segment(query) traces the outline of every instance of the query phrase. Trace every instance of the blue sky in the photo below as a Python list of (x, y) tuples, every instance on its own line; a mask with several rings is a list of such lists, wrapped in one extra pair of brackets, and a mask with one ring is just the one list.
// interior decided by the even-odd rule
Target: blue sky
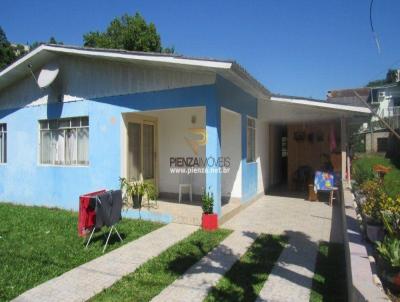
[(67, 44), (82, 45), (82, 34), (92, 30), (104, 30), (112, 19), (125, 13), (134, 13), (138, 11), (149, 21), (154, 22), (162, 38), (163, 46), (174, 46), (178, 53), (193, 56), (234, 59), (242, 65), (272, 92), (309, 97), (324, 98), (327, 90), (365, 85), (369, 80), (384, 77), (389, 67), (400, 67), (400, 27), (398, 23), (400, 12), (400, 0), (375, 0), (373, 13), (375, 28), (379, 36), (382, 53), (378, 53), (369, 24), (369, 0), (333, 0), (329, 1), (293, 0), (245, 0), (241, 1), (205, 0), (200, 1), (102, 0), (70, 0), (66, 1), (48, 0), (1, 0), (0, 22), (10, 41), (22, 43), (46, 40), (53, 36)]

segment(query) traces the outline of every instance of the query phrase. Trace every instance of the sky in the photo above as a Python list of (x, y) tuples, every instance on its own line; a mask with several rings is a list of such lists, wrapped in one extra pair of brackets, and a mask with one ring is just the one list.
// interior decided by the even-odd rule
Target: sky
[(105, 30), (112, 19), (125, 13), (132, 14), (139, 11), (148, 22), (153, 22), (161, 36), (163, 47), (174, 46), (177, 53), (189, 56), (209, 57), (219, 59), (233, 59), (240, 64), (268, 89), (274, 93), (325, 99), (328, 90), (363, 86), (371, 80), (383, 78), (389, 68), (400, 68), (400, 27), (398, 23), (400, 12), (400, 0), (375, 0), (373, 7), (373, 23), (378, 36), (381, 49), (379, 54), (369, 23), (369, 12), (370, 0), (279, 0), (203, 0), (199, 1), (105, 0), (1, 0), (0, 13), (0, 25), (6, 33), (9, 41), (19, 43), (31, 43), (35, 41), (47, 41), (51, 35), (69, 45), (83, 45), (82, 35), (90, 31)]

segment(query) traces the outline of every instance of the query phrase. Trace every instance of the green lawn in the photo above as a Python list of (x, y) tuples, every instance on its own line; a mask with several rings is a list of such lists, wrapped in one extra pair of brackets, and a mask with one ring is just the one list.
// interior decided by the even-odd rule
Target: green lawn
[(244, 255), (232, 267), (211, 291), (205, 300), (206, 302), (217, 301), (255, 301), (264, 284), (268, 278), (269, 274), (283, 249), (286, 241), (282, 236), (274, 236), (262, 234), (255, 241)]
[[(38, 207), (19, 206), (0, 202), (0, 301), (9, 300), (29, 289), (88, 261), (102, 255), (102, 247), (105, 241), (103, 232), (96, 234), (88, 249), (84, 249), (84, 240), (77, 235), (77, 212)], [(111, 251), (125, 243), (133, 240), (162, 226), (162, 224), (138, 220), (131, 220), (123, 219), (117, 228), (125, 241), (121, 244), (116, 236), (112, 236), (107, 251)]]
[(344, 248), (342, 244), (336, 243), (321, 242), (319, 245), (319, 249), (317, 257), (311, 293), (310, 301), (314, 302), (323, 301), (347, 301), (346, 265), (345, 261)]
[(156, 257), (150, 260), (141, 266), (134, 272), (124, 277), (111, 287), (105, 290), (91, 299), (91, 301), (141, 301), (139, 302), (149, 301), (184, 273), (189, 268), (216, 246), (232, 232), (230, 231), (221, 229), (214, 232), (197, 231), (188, 237), (174, 245)]
[(373, 165), (380, 164), (386, 166), (393, 168), (384, 178), (384, 184), (385, 190), (390, 196), (394, 197), (400, 193), (400, 167), (395, 166), (390, 160), (386, 158), (382, 155), (372, 154), (363, 154), (353, 161), (352, 174), (353, 179), (357, 181), (358, 184), (360, 184), (367, 180), (374, 178)]

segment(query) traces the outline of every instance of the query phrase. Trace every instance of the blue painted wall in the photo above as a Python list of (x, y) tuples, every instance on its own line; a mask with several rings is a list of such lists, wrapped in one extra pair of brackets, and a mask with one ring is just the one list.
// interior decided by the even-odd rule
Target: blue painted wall
[[(78, 196), (83, 193), (105, 188), (110, 189), (119, 187), (119, 181), (121, 164), (120, 137), (122, 113), (158, 109), (197, 106), (206, 106), (215, 102), (215, 85), (201, 86), (163, 91), (111, 97), (60, 104), (53, 104), (10, 110), (0, 111), (0, 123), (7, 123), (8, 136), (7, 141), (8, 156), (6, 164), (0, 166), (0, 200), (20, 203), (62, 207), (68, 209), (78, 209)], [(44, 119), (72, 117), (89, 115), (89, 167), (68, 167), (46, 166), (40, 165), (38, 160), (39, 140), (39, 133), (38, 120)]]
[[(8, 136), (7, 141), (8, 156), (7, 163), (0, 165), (0, 200), (28, 204), (54, 206), (70, 209), (78, 209), (78, 195), (103, 188), (110, 189), (119, 187), (118, 181), (121, 171), (121, 133), (122, 118), (121, 113), (172, 108), (199, 106), (206, 106), (206, 125), (208, 133), (208, 140), (206, 148), (206, 156), (220, 157), (221, 152), (220, 148), (221, 136), (220, 128), (221, 118), (221, 106), (240, 113), (242, 117), (242, 200), (246, 201), (254, 197), (257, 191), (257, 164), (246, 162), (246, 116), (257, 117), (257, 101), (232, 83), (218, 76), (216, 84), (154, 92), (101, 98), (60, 104), (61, 103), (0, 111), (0, 123), (7, 123)], [(89, 116), (89, 167), (64, 167), (40, 165), (38, 156), (39, 146), (39, 133), (38, 120), (45, 119)], [(206, 185), (215, 196), (214, 212), (221, 213), (221, 174), (206, 174)]]
[(247, 116), (257, 118), (257, 99), (255, 98), (238, 87), (231, 82), (219, 76), (218, 76), (216, 81), (217, 91), (217, 97), (221, 106), (241, 114), (241, 128), (242, 164), (242, 202), (250, 201), (257, 193), (257, 165), (255, 162), (251, 163), (247, 163)]

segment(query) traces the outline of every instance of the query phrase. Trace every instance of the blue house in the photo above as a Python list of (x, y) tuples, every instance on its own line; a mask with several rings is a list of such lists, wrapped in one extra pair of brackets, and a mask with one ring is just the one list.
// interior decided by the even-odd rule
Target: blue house
[[(280, 182), (274, 177), (277, 167), (272, 163), (281, 160), (279, 137), (272, 138), (275, 127), (299, 122), (336, 121), (345, 132), (346, 121), (355, 116), (368, 114), (365, 108), (329, 104), (309, 99), (274, 96), (262, 85), (234, 61), (203, 59), (173, 55), (84, 48), (54, 45), (42, 45), (0, 73), (0, 200), (18, 203), (61, 207), (68, 209), (78, 209), (78, 198), (81, 194), (105, 188), (112, 189), (119, 188), (119, 177), (154, 182), (166, 207), (145, 213), (150, 219), (158, 216), (159, 220), (171, 221), (170, 205), (177, 207), (186, 205), (177, 203), (179, 193), (189, 193), (195, 201), (205, 189), (213, 193), (215, 200), (214, 211), (222, 217), (224, 205), (227, 209), (240, 206), (264, 194), (271, 185)], [(341, 151), (345, 152), (345, 139)]]

